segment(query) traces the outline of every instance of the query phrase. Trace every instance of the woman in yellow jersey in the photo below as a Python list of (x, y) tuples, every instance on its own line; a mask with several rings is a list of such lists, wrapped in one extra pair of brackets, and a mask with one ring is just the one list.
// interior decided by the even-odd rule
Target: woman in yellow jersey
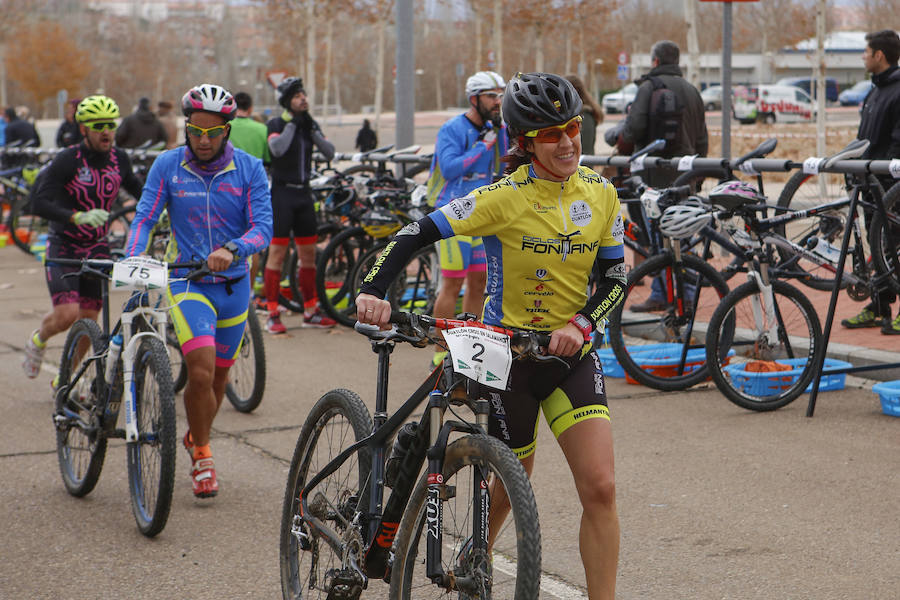
[[(625, 282), (620, 208), (614, 186), (587, 167), (579, 166), (582, 101), (569, 81), (551, 73), (517, 74), (507, 85), (502, 107), (511, 142), (505, 179), (457, 199), (401, 231), (383, 252), (379, 267), (368, 275), (356, 300), (359, 321), (386, 327), (392, 306), (384, 299), (386, 288), (415, 249), (453, 235), (482, 235), (489, 263), (484, 322), (496, 325), (549, 332), (552, 338), (546, 352), (564, 358), (567, 368), (557, 363), (513, 363), (506, 392), (484, 388), (492, 407), (488, 432), (508, 444), (530, 474), (535, 460), (538, 411), (542, 410), (570, 466), (583, 509), (579, 539), (590, 599), (614, 598), (619, 541), (618, 519), (616, 509), (612, 436), (602, 371), (597, 355), (589, 351), (592, 331), (621, 301)], [(506, 513), (496, 497), (492, 500), (490, 532), (497, 531)], [(595, 263), (601, 275), (593, 293), (588, 296), (588, 279)]]

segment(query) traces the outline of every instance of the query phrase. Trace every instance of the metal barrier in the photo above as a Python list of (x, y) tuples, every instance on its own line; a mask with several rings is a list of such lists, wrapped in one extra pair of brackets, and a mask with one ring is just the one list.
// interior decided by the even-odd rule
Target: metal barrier
[[(825, 158), (810, 157), (799, 163), (788, 159), (764, 158), (747, 160), (740, 167), (741, 172), (748, 174), (767, 172), (784, 172), (801, 168), (811, 173), (823, 172), (836, 173), (890, 175), (900, 180), (900, 159), (882, 160), (840, 160), (824, 168)], [(669, 158), (646, 156), (632, 162), (628, 156), (613, 155), (609, 156), (582, 155), (580, 163), (587, 166), (607, 166), (630, 169), (634, 172), (655, 167), (675, 168), (680, 171), (708, 168), (729, 168), (729, 159), (719, 158), (684, 156)], [(419, 155), (404, 148), (396, 152), (368, 153), (336, 153), (332, 161), (349, 161), (365, 163), (396, 163), (403, 166), (414, 164), (430, 164), (433, 155)], [(26, 156), (45, 161), (51, 159), (61, 148), (7, 148), (0, 148), (0, 159), (5, 155)], [(134, 161), (152, 159), (161, 154), (162, 150), (123, 149)], [(315, 153), (312, 159), (318, 162), (327, 162), (321, 154)]]

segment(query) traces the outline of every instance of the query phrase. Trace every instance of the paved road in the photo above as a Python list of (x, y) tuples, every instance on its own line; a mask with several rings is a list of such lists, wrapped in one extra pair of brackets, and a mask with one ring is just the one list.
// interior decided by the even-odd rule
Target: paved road
[[(900, 587), (900, 521), (896, 518), (900, 485), (900, 420), (881, 414), (876, 397), (857, 379), (843, 392), (822, 393), (815, 418), (805, 418), (805, 397), (773, 414), (750, 414), (728, 403), (714, 388), (704, 386), (688, 392), (663, 394), (611, 379), (608, 384), (616, 441), (618, 496), (622, 535), (618, 597), (628, 599), (845, 599), (895, 598)], [(26, 380), (19, 369), (21, 345), (49, 304), (37, 262), (13, 248), (0, 249), (0, 324), (4, 333), (0, 347), (0, 409), (6, 416), (0, 423), (0, 598), (279, 598), (278, 529), (287, 468), (298, 430), (310, 406), (324, 391), (338, 386), (354, 389), (371, 403), (375, 358), (365, 342), (351, 330), (317, 331), (299, 329), (299, 317), (286, 317), (289, 336), (266, 339), (269, 373), (266, 399), (254, 414), (241, 415), (225, 404), (216, 422), (213, 441), (222, 489), (215, 501), (199, 502), (190, 497), (186, 458), (179, 453), (174, 503), (167, 527), (155, 540), (145, 539), (137, 532), (130, 511), (122, 443), (111, 444), (100, 483), (86, 499), (76, 499), (65, 493), (57, 467), (48, 382), (63, 339), (52, 339), (48, 369), (36, 380)], [(566, 586), (557, 596), (546, 590), (542, 598), (577, 598), (585, 583), (576, 548), (579, 509), (570, 475), (547, 427), (541, 425), (535, 483), (543, 535), (544, 571)], [(396, 404), (420, 381), (428, 351), (399, 347), (393, 357), (392, 403)], [(384, 586), (375, 582), (368, 598), (385, 598)], [(179, 404), (179, 435), (185, 430), (183, 411)]]

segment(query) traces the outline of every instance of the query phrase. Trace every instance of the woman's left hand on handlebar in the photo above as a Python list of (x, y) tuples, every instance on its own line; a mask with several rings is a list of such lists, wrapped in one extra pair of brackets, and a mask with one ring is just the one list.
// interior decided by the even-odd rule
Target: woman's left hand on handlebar
[(389, 329), (389, 321), (392, 309), (391, 305), (388, 301), (381, 299), (369, 294), (359, 294), (356, 299), (355, 303), (357, 310), (357, 318), (360, 323), (377, 325), (382, 329)]
[(219, 248), (207, 256), (207, 263), (211, 271), (216, 272), (224, 271), (230, 267), (233, 261), (234, 255), (230, 251), (223, 248)]
[(547, 348), (548, 354), (565, 357), (572, 356), (579, 352), (584, 344), (584, 335), (581, 330), (571, 323), (567, 323), (565, 326), (552, 332), (550, 343)]

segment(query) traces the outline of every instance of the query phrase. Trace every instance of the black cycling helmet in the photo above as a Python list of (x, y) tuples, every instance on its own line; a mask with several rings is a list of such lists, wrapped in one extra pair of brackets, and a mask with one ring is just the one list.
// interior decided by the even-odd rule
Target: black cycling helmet
[(502, 115), (510, 130), (511, 135), (518, 136), (528, 131), (565, 123), (582, 112), (583, 102), (572, 84), (564, 77), (548, 73), (519, 73), (508, 81), (502, 103)]
[(286, 109), (290, 110), (290, 101), (298, 92), (303, 91), (303, 83), (301, 78), (297, 77), (287, 77), (277, 86), (278, 98), (279, 104)]

